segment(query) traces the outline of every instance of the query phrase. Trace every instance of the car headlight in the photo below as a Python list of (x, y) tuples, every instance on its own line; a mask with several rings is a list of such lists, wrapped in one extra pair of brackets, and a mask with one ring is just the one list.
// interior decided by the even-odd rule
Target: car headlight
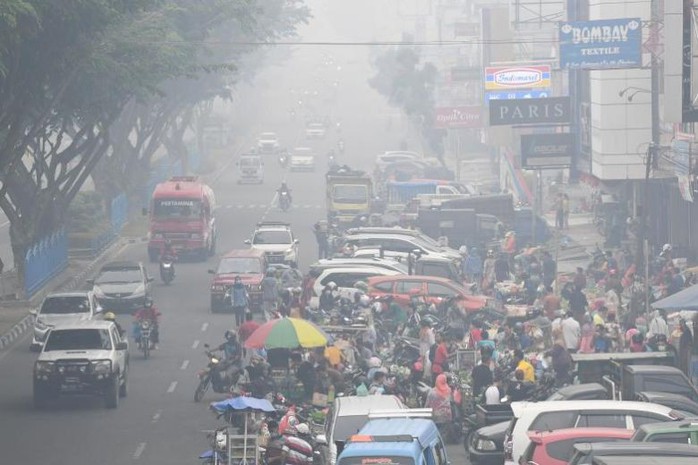
[(55, 364), (55, 362), (49, 361), (37, 361), (35, 364), (35, 373), (38, 374), (47, 374), (53, 372)]
[(496, 450), (496, 446), (494, 442), (490, 440), (484, 439), (478, 439), (475, 446), (476, 449), (482, 451), (494, 451)]
[(98, 374), (107, 374), (111, 372), (111, 360), (97, 360), (91, 362), (91, 368), (93, 373)]
[(214, 284), (211, 286), (211, 290), (215, 292), (222, 292), (226, 290), (226, 286), (222, 284)]
[(290, 249), (285, 250), (284, 254), (287, 256), (292, 256), (294, 253), (295, 252), (293, 248), (288, 248)]

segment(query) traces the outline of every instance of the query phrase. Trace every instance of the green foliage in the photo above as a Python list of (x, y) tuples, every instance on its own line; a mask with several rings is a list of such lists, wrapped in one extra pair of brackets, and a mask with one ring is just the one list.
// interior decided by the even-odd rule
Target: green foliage
[(109, 222), (104, 204), (100, 195), (94, 192), (80, 192), (76, 196), (68, 209), (67, 216), (68, 231), (71, 233), (94, 233), (99, 234), (105, 231), (109, 226)]

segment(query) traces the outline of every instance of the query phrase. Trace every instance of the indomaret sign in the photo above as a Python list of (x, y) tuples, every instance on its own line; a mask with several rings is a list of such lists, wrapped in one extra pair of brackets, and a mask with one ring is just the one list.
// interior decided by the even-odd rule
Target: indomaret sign
[(552, 124), (565, 124), (570, 122), (571, 114), (571, 106), (569, 97), (553, 97), (549, 98), (540, 98), (505, 100), (490, 100), (489, 104), (490, 108), (490, 126), (507, 125)]

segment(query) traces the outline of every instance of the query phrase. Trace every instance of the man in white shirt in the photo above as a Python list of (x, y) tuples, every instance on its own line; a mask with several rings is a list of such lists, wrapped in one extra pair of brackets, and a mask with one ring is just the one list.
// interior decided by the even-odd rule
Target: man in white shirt
[(662, 314), (661, 310), (655, 310), (653, 317), (649, 324), (647, 337), (650, 338), (662, 334), (666, 336), (668, 341), (670, 338), (670, 333), (668, 325)]
[(581, 325), (573, 318), (571, 314), (568, 314), (566, 318), (562, 320), (561, 326), (562, 334), (566, 349), (571, 353), (576, 353), (579, 348), (581, 337)]
[(485, 405), (497, 405), (501, 403), (502, 394), (500, 390), (501, 380), (498, 378), (496, 378), (493, 384), (488, 387), (485, 392)]

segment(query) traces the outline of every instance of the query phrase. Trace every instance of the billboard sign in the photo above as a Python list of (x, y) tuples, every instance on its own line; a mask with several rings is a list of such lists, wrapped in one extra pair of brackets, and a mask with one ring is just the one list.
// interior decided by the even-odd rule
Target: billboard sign
[(485, 67), (485, 90), (491, 90), (533, 89), (547, 88), (551, 88), (551, 67), (548, 65), (534, 65), (530, 66)]
[(521, 136), (521, 166), (525, 169), (538, 169), (559, 168), (571, 166), (574, 147), (574, 139), (572, 133), (554, 133), (552, 134), (534, 134)]
[(573, 21), (560, 23), (559, 32), (559, 42), (560, 68), (565, 69), (600, 69), (637, 68), (642, 66), (642, 23), (640, 18), (622, 18), (615, 19), (588, 21)]
[(519, 99), (542, 98), (550, 97), (552, 93), (550, 89), (546, 89), (544, 90), (513, 91), (501, 91), (485, 92), (485, 98), (487, 101), (496, 100), (510, 100)]
[(479, 106), (458, 106), (454, 107), (436, 107), (435, 127), (440, 128), (480, 128), (483, 126), (482, 115), (482, 108)]
[(551, 97), (547, 98), (539, 98), (508, 100), (492, 100), (489, 102), (490, 112), (490, 126), (507, 125), (552, 124), (565, 124), (570, 122), (571, 114), (571, 103), (569, 97)]

